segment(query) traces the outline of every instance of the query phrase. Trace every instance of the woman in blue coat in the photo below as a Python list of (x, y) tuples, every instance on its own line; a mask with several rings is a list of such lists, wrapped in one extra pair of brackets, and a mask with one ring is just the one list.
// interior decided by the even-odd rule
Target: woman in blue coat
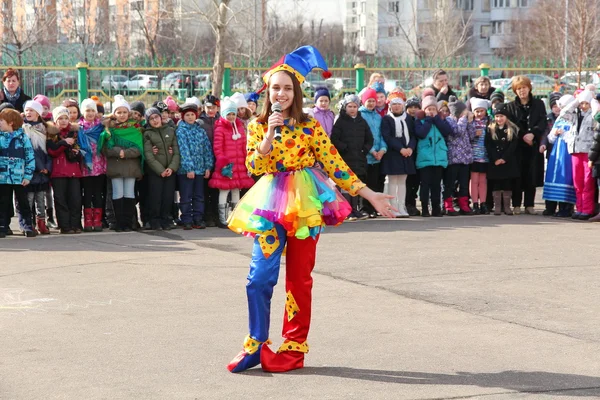
[(391, 201), (394, 207), (398, 208), (397, 218), (408, 218), (409, 216), (405, 206), (406, 188), (406, 183), (407, 175), (411, 175), (416, 174), (415, 164), (413, 155), (416, 145), (416, 137), (414, 133), (414, 120), (404, 112), (404, 101), (398, 92), (392, 92), (389, 96), (389, 101), (390, 109), (389, 114), (384, 117), (381, 124), (381, 133), (384, 140), (387, 145), (388, 150), (383, 157), (381, 163), (381, 175), (388, 175), (388, 194), (395, 197)]

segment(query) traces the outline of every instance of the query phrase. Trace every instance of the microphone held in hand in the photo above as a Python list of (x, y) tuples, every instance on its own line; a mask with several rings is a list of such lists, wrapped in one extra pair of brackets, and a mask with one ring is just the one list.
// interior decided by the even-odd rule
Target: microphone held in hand
[[(282, 108), (280, 103), (278, 102), (274, 102), (276, 103), (272, 104), (271, 109), (272, 113), (280, 113), (282, 112)], [(278, 126), (274, 128), (274, 133), (275, 131), (274, 138), (276, 140), (281, 140), (282, 137), (281, 132), (281, 126)]]

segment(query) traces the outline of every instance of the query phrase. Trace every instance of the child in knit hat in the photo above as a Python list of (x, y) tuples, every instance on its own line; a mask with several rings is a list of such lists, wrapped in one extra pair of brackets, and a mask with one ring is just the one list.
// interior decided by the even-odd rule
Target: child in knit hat
[(376, 105), (375, 109), (379, 114), (382, 117), (388, 114), (387, 94), (384, 88), (384, 83), (379, 81), (372, 84), (371, 87), (376, 91), (377, 95), (376, 101)]
[(237, 92), (232, 94), (230, 98), (237, 106), (237, 116), (244, 124), (244, 128), (246, 128), (249, 122), (252, 117), (252, 113), (248, 107), (248, 105), (242, 93)]
[(51, 106), (51, 104), (49, 98), (43, 95), (39, 94), (32, 99), (42, 105), (43, 109), (41, 116), (44, 120), (45, 121), (52, 121)]
[(136, 202), (135, 195), (135, 181), (142, 178), (144, 159), (144, 148), (141, 125), (136, 121), (130, 118), (131, 107), (122, 95), (116, 95), (112, 104), (113, 114), (104, 121), (105, 129), (99, 137), (98, 147), (106, 157), (107, 161), (106, 176), (111, 179), (112, 193), (112, 203), (116, 220), (115, 232), (130, 231), (134, 224), (134, 218), (137, 219), (135, 206)]
[[(361, 102), (357, 95), (349, 94), (344, 97), (339, 117), (335, 122), (332, 130), (331, 141), (343, 159), (360, 180), (366, 181), (367, 175), (367, 155), (373, 147), (373, 136), (367, 122), (362, 116), (359, 110)], [(367, 213), (359, 210), (359, 201), (358, 197), (351, 196), (349, 193), (343, 192), (344, 196), (352, 207), (352, 211), (345, 220), (350, 221), (363, 220), (369, 217)], [(364, 99), (369, 98), (376, 100), (374, 89), (367, 89), (363, 94)]]
[(475, 131), (474, 126), (469, 125), (469, 119), (473, 119), (472, 115), (468, 112), (466, 104), (460, 101), (454, 96), (450, 96), (448, 106), (450, 115), (445, 119), (453, 129), (447, 138), (448, 156), (448, 166), (444, 173), (444, 207), (448, 216), (456, 216), (460, 214), (454, 208), (453, 197), (456, 189), (458, 202), (461, 215), (472, 215), (473, 212), (469, 205), (469, 187), (470, 167), (473, 161), (471, 141), (475, 136)]
[(388, 193), (394, 197), (391, 202), (393, 206), (398, 209), (397, 218), (408, 218), (409, 214), (405, 205), (406, 195), (407, 190), (406, 184), (407, 176), (416, 174), (413, 153), (417, 143), (414, 133), (414, 121), (404, 110), (405, 101), (400, 91), (392, 91), (388, 98), (390, 110), (389, 114), (383, 118), (381, 125), (381, 130), (382, 136), (388, 146), (388, 150), (383, 157), (381, 164), (381, 173), (388, 176)]
[(500, 103), (504, 103), (505, 101), (505, 96), (502, 90), (498, 88), (490, 95), (491, 108), (492, 112), (493, 112), (495, 104)]
[(167, 106), (169, 117), (174, 123), (176, 126), (179, 121), (179, 107), (175, 99), (171, 96), (167, 96), (164, 101)]
[(70, 121), (70, 110), (62, 105), (52, 111), (54, 124), (48, 126), (47, 152), (52, 158), (51, 182), (54, 195), (54, 203), (56, 207), (56, 213), (61, 234), (81, 233), (81, 192), (80, 179), (82, 175), (81, 161), (82, 157), (78, 141), (79, 125)]
[[(362, 94), (362, 101), (363, 105), (359, 108), (362, 118), (367, 121), (373, 138), (373, 145), (367, 154), (367, 178), (366, 182), (368, 187), (377, 192), (383, 192), (385, 181), (385, 176), (380, 173), (380, 164), (381, 160), (387, 151), (387, 144), (383, 139), (381, 133), (381, 124), (382, 118), (377, 108), (378, 94), (375, 89), (369, 88)], [(364, 210), (369, 216), (369, 218), (376, 218), (377, 214), (374, 207), (370, 203), (366, 202)]]
[(412, 97), (407, 99), (406, 104), (406, 111), (408, 115), (414, 118), (417, 112), (421, 109), (421, 105), (420, 100), (418, 97), (414, 96)]
[[(50, 174), (52, 170), (52, 158), (48, 155), (46, 146), (47, 136), (47, 130), (45, 121), (42, 117), (43, 107), (38, 101), (27, 101), (24, 106), (24, 114), (23, 129), (29, 138), (33, 148), (35, 159), (35, 169), (30, 184), (26, 186), (29, 205), (32, 213), (35, 205), (37, 221), (37, 226), (39, 234), (49, 234), (50, 232), (46, 224), (46, 204), (47, 192), (50, 188)], [(22, 222), (22, 215), (20, 215), (20, 225), (25, 226)]]
[(198, 117), (198, 104), (187, 102), (179, 108), (183, 120), (178, 124), (176, 135), (181, 157), (179, 170), (177, 174), (180, 196), (181, 221), (184, 225), (184, 229), (203, 229), (207, 227), (204, 218), (204, 181), (209, 179), (212, 170), (214, 166), (214, 158), (212, 146), (204, 130), (197, 121)]
[[(422, 102), (422, 110), (416, 114), (415, 133), (418, 139), (417, 150), (416, 166), (420, 173), (420, 195), (422, 206), (422, 216), (425, 217), (442, 217), (441, 204), (441, 183), (443, 175), (443, 170), (448, 166), (448, 159), (446, 139), (451, 133), (452, 129), (446, 120), (441, 118), (438, 113), (437, 104), (437, 99), (433, 96), (426, 96)], [(432, 211), (430, 215), (429, 208), (430, 198)]]
[(254, 181), (249, 175), (245, 164), (246, 154), (246, 133), (243, 122), (237, 116), (237, 104), (226, 97), (221, 104), (221, 118), (215, 123), (213, 149), (215, 157), (215, 170), (209, 181), (209, 187), (219, 190), (218, 203), (218, 213), (219, 221), (217, 225), (221, 228), (227, 228), (227, 221), (229, 208), (227, 200), (230, 193), (232, 205), (234, 209), (240, 198), (240, 190), (252, 187)]
[(139, 101), (135, 101), (131, 103), (131, 118), (135, 120), (139, 123), (143, 125), (145, 125), (145, 106), (143, 102)]
[(258, 116), (257, 112), (256, 111), (257, 108), (260, 95), (255, 92), (251, 92), (246, 94), (245, 97), (248, 107), (251, 111), (252, 112), (252, 116), (254, 117)]
[(315, 105), (308, 113), (317, 120), (321, 125), (325, 131), (328, 136), (331, 136), (333, 125), (335, 119), (335, 115), (330, 109), (330, 102), (331, 98), (330, 93), (328, 89), (324, 87), (318, 87), (315, 91), (314, 103)]
[(490, 212), (487, 205), (487, 177), (486, 175), (489, 161), (485, 145), (485, 136), (487, 127), (489, 120), (487, 112), (491, 102), (487, 100), (472, 97), (469, 102), (473, 111), (473, 118), (468, 124), (470, 129), (475, 129), (475, 135), (471, 141), (473, 152), (473, 162), (471, 166), (471, 184), (470, 191), (473, 202), (473, 210), (475, 214), (481, 214), (488, 215)]
[(98, 148), (98, 142), (100, 135), (104, 129), (102, 122), (98, 115), (96, 102), (92, 98), (82, 101), (81, 108), (83, 115), (79, 121), (80, 130), (78, 138), (83, 157), (81, 183), (83, 190), (84, 223), (83, 230), (87, 232), (95, 231), (98, 232), (102, 231), (102, 224), (104, 201), (106, 189), (106, 158)]

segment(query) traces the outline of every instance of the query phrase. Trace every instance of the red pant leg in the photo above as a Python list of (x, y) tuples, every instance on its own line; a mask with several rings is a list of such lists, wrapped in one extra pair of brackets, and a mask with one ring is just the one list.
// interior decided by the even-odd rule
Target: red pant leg
[(315, 264), (316, 258), (316, 246), (319, 239), (308, 238), (303, 240), (292, 237), (288, 237), (286, 259), (286, 309), (284, 313), (284, 318), (282, 334), (283, 338), (300, 343), (304, 343), (307, 338), (310, 326), (311, 313), (312, 289), (313, 280), (311, 274)]

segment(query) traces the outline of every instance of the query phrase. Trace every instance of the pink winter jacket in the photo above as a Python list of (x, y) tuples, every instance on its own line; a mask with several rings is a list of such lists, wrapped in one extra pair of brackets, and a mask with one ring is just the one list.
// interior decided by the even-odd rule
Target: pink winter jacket
[[(239, 137), (234, 138), (235, 131), (232, 123), (222, 117), (215, 122), (214, 129), (214, 136), (213, 149), (216, 161), (215, 164), (215, 170), (209, 182), (210, 187), (222, 190), (241, 189), (249, 188), (254, 184), (254, 180), (249, 176), (245, 165), (245, 161), (247, 152), (246, 147), (247, 140), (243, 121), (236, 117), (235, 124)], [(233, 178), (221, 175), (222, 168), (233, 162)]]

